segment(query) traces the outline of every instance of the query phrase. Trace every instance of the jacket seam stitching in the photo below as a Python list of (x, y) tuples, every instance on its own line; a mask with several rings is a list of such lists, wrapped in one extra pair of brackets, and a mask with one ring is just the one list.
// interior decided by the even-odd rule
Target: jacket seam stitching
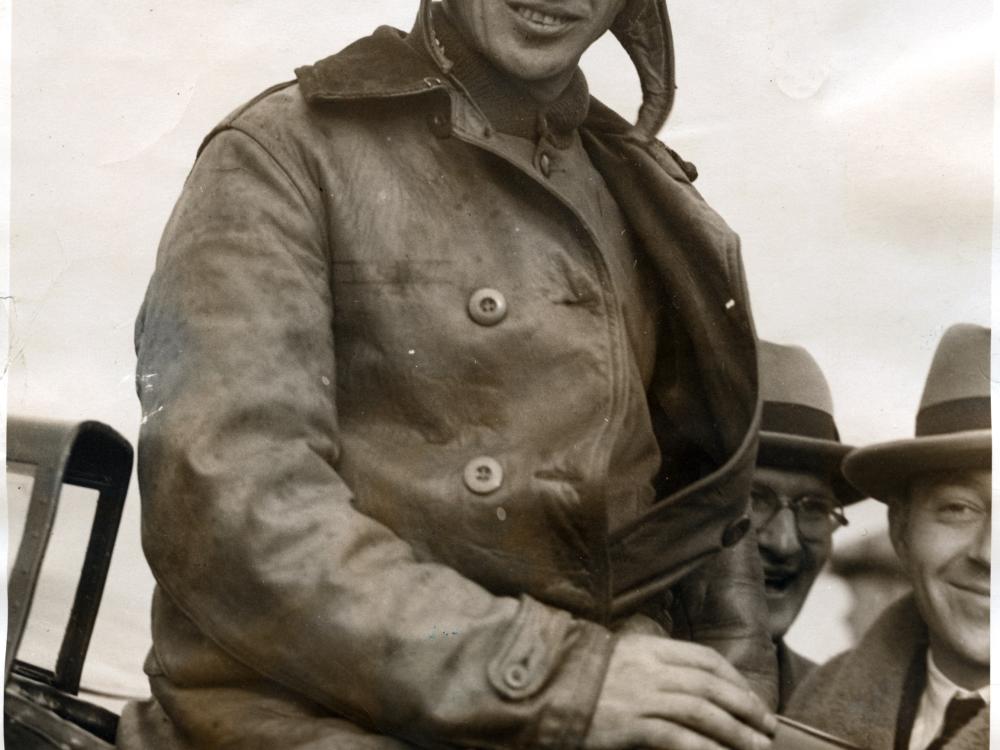
[(330, 238), (325, 217), (317, 215), (298, 180), (294, 178), (288, 170), (261, 139), (242, 126), (232, 122), (224, 128), (244, 135), (256, 144), (267, 156), (281, 172), (299, 195), (303, 205), (313, 218), (320, 231), (324, 246), (327, 250), (326, 254), (329, 263), (329, 256)]

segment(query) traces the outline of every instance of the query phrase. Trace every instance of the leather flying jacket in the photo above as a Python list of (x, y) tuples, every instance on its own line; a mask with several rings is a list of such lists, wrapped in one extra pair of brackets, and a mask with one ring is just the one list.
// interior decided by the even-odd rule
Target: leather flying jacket
[[(629, 425), (615, 416), (621, 377), (619, 308), (587, 225), (533, 164), (504, 148), (474, 105), (393, 29), (383, 28), (239, 108), (208, 136), (167, 227), (137, 327), (138, 384), (144, 415), (139, 452), (144, 548), (157, 580), (149, 660), (154, 701), (128, 707), (122, 720), (122, 746), (355, 747), (578, 747), (585, 734), (620, 620), (642, 609), (670, 628), (666, 611), (672, 591), (676, 635), (715, 645), (774, 699), (774, 669), (755, 544), (742, 539), (758, 422), (755, 342), (736, 236), (701, 198), (666, 147), (634, 136), (630, 125), (595, 101), (579, 135), (659, 276), (668, 313), (659, 335), (649, 414)], [(656, 483), (661, 499), (618, 528), (607, 527), (608, 431), (655, 430), (664, 458)], [(505, 294), (506, 317), (488, 325), (469, 317), (470, 295), (485, 288)]]

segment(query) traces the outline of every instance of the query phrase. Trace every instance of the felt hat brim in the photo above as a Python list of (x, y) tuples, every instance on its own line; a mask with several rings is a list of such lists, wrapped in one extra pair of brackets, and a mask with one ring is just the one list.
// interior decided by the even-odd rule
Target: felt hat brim
[(831, 476), (833, 488), (842, 504), (846, 506), (862, 500), (866, 496), (850, 483), (845, 476), (842, 469), (842, 461), (855, 447), (835, 441), (761, 430), (757, 463), (764, 466), (812, 471)]
[(991, 429), (982, 429), (906, 439), (877, 444), (853, 450), (844, 461), (843, 470), (848, 480), (860, 490), (868, 495), (884, 502), (905, 492), (909, 482), (915, 475), (937, 471), (978, 468), (991, 469), (992, 449)]

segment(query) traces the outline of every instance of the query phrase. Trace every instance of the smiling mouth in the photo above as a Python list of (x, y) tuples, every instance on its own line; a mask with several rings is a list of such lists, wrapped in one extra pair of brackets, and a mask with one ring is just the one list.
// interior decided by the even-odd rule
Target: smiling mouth
[(530, 24), (542, 30), (551, 31), (560, 30), (576, 20), (574, 16), (559, 15), (518, 4), (512, 3), (510, 6), (516, 14)]
[(765, 588), (767, 593), (772, 594), (783, 594), (789, 589), (796, 579), (797, 575), (793, 573), (771, 573), (765, 572)]
[(963, 584), (952, 582), (953, 587), (962, 591), (983, 597), (988, 599), (990, 596), (990, 589), (988, 585), (985, 587), (973, 584)]

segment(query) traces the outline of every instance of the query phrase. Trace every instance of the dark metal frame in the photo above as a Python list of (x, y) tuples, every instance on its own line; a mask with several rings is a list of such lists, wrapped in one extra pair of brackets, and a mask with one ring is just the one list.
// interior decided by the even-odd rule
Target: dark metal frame
[[(7, 424), (7, 464), (24, 464), (34, 468), (34, 481), (22, 538), (8, 583), (8, 624), (5, 665), (5, 686), (9, 695), (11, 691), (79, 724), (78, 709), (92, 708), (103, 715), (95, 720), (99, 725), (105, 711), (70, 697), (78, 694), (83, 666), (101, 601), (133, 465), (133, 449), (127, 440), (109, 426), (95, 421), (68, 423), (9, 417)], [(63, 484), (96, 490), (99, 494), (89, 540), (67, 627), (53, 671), (18, 661), (16, 657), (29, 616), (40, 571), (54, 523)]]

